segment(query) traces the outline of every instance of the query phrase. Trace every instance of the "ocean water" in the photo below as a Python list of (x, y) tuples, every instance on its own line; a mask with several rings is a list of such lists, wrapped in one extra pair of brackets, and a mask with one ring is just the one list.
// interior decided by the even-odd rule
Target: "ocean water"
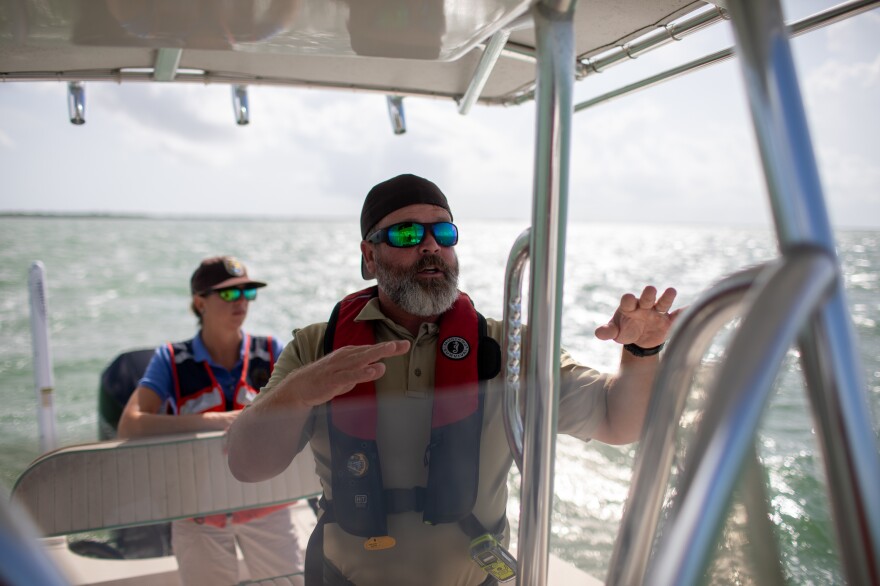
[[(251, 307), (246, 329), (290, 340), (291, 328), (326, 319), (336, 300), (365, 283), (360, 279), (356, 220), (324, 222), (90, 218), (12, 218), (0, 218), (0, 398), (0, 482), (7, 491), (27, 464), (39, 454), (27, 292), (28, 269), (33, 261), (42, 260), (47, 270), (49, 318), (59, 441), (64, 446), (97, 438), (97, 394), (100, 372), (119, 352), (192, 336), (196, 319), (189, 313), (188, 278), (201, 258), (217, 254), (235, 254), (246, 263), (252, 276), (270, 283)], [(774, 238), (768, 230), (742, 228), (571, 224), (568, 232), (562, 344), (584, 363), (603, 370), (615, 370), (620, 350), (615, 344), (594, 339), (593, 329), (608, 319), (621, 294), (648, 284), (679, 289), (678, 306), (688, 304), (722, 275), (776, 257)], [(824, 471), (795, 354), (790, 352), (760, 429), (757, 445), (768, 479), (772, 518), (778, 530), (784, 570), (792, 584), (843, 584), (825, 492)], [(629, 483), (636, 446), (615, 447), (560, 437), (557, 448), (552, 550), (600, 579), (605, 575)], [(837, 237), (875, 430), (880, 410), (880, 231), (839, 231)], [(501, 317), (504, 266), (510, 245), (525, 226), (514, 222), (461, 221), (461, 285), (485, 315)], [(726, 528), (708, 580), (712, 584), (752, 584), (748, 558), (742, 555), (734, 522)], [(516, 521), (518, 480), (512, 473), (511, 517)]]

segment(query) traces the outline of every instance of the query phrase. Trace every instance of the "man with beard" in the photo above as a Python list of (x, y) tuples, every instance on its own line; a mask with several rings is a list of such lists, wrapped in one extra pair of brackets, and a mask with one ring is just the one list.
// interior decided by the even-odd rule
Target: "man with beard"
[[(378, 285), (349, 295), (338, 304), (327, 322), (298, 329), (280, 357), (268, 385), (229, 429), (229, 466), (239, 480), (258, 482), (282, 472), (308, 441), (312, 448), (324, 491), (321, 514), (306, 553), (306, 584), (322, 585), (490, 585), (516, 564), (504, 548), (510, 540), (506, 517), (507, 477), (512, 461), (504, 430), (499, 341), (503, 324), (479, 315), (466, 295), (458, 291), (457, 231), (446, 197), (434, 183), (413, 175), (402, 175), (376, 185), (367, 195), (361, 214), (362, 276), (377, 279)], [(661, 349), (676, 312), (668, 313), (676, 294), (669, 288), (658, 299), (654, 287), (646, 287), (639, 298), (627, 293), (610, 322), (597, 329), (597, 336), (626, 345), (617, 374), (603, 374), (575, 362), (563, 351), (558, 430), (582, 439), (624, 444), (638, 439)]]

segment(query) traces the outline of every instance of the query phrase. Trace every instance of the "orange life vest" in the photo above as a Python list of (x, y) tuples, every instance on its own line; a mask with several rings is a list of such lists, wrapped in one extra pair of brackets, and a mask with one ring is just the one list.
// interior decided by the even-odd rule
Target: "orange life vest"
[(234, 390), (231, 409), (227, 404), (225, 394), (207, 361), (197, 362), (194, 357), (193, 340), (168, 345), (173, 366), (172, 370), (175, 392), (177, 414), (216, 412), (241, 409), (250, 404), (256, 396), (260, 388), (266, 384), (274, 366), (273, 347), (271, 337), (255, 337), (245, 334), (244, 351), (241, 375)]

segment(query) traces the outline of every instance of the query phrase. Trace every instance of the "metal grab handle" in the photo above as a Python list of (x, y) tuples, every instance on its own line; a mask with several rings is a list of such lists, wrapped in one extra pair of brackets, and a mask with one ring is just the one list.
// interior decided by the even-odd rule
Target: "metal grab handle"
[[(880, 582), (880, 468), (876, 435), (871, 420), (867, 393), (855, 335), (842, 280), (838, 280), (834, 294), (815, 316), (801, 342), (808, 391), (818, 434), (823, 450), (832, 508), (843, 570), (849, 584), (876, 584)], [(835, 258), (835, 242), (825, 203), (797, 75), (778, 0), (729, 0), (726, 4), (731, 16), (739, 64), (742, 72), (781, 251), (806, 243), (823, 248)]]
[(503, 369), (505, 388), (503, 407), (505, 429), (509, 446), (518, 469), (522, 474), (523, 442), (523, 422), (519, 406), (519, 396), (523, 350), (522, 345), (522, 285), (524, 268), (529, 256), (529, 244), (531, 229), (527, 228), (516, 239), (509, 255), (505, 275), (505, 299), (503, 317), (502, 354), (504, 362)]
[(760, 272), (767, 265), (759, 265), (733, 274), (716, 283), (683, 313), (676, 322), (655, 380), (640, 441), (629, 491), (606, 580), (607, 584), (638, 584), (643, 580), (661, 513), (663, 498), (674, 455), (676, 423), (680, 420), (694, 373), (715, 335), (730, 319), (741, 312), (742, 300)]
[(715, 539), (724, 520), (727, 505), (752, 447), (760, 417), (785, 354), (811, 316), (821, 308), (836, 282), (837, 270), (834, 258), (824, 250), (804, 247), (790, 250), (773, 273), (750, 293), (750, 307), (763, 310), (748, 312), (731, 343), (729, 351), (708, 394), (708, 403), (677, 489), (678, 494), (667, 530), (661, 537), (655, 557), (647, 573), (651, 584), (697, 584), (701, 578), (715, 545)]

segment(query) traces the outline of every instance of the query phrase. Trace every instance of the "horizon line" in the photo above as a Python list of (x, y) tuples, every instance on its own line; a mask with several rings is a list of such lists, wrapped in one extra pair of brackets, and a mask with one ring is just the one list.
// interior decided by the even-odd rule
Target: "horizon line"
[[(288, 216), (249, 214), (178, 214), (163, 212), (107, 212), (81, 211), (32, 211), (0, 210), (0, 218), (63, 219), (100, 219), (194, 221), (283, 222), (340, 222), (357, 221), (357, 215), (347, 216)], [(623, 224), (640, 225), (675, 225), (692, 227), (699, 226), (727, 226), (737, 228), (760, 228), (773, 229), (771, 222), (720, 222), (712, 220), (696, 221), (672, 221), (656, 222), (645, 220), (628, 221), (620, 220), (585, 220), (569, 218), (569, 223), (619, 225)], [(853, 231), (857, 230), (880, 231), (880, 225), (832, 225), (832, 229)], [(523, 221), (523, 218), (504, 217), (492, 218), (480, 217), (464, 220), (469, 221), (509, 222)]]

